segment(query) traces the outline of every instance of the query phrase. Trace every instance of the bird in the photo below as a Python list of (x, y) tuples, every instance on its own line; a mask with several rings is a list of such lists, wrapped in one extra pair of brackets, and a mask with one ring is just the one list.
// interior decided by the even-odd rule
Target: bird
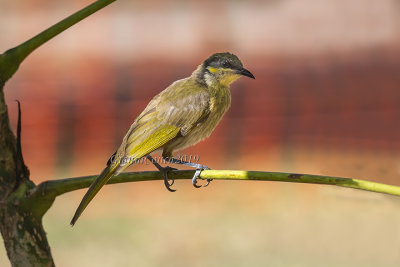
[[(215, 128), (231, 105), (230, 85), (239, 78), (243, 76), (255, 79), (254, 75), (248, 70), (244, 68), (242, 63), (237, 56), (229, 52), (214, 53), (200, 64), (189, 77), (175, 81), (169, 86), (154, 97), (147, 106), (136, 118), (125, 135), (119, 148), (109, 159), (106, 167), (91, 185), (81, 201), (70, 223), (72, 227), (89, 203), (111, 177), (117, 175), (138, 159), (145, 158), (149, 159), (163, 175), (166, 188), (170, 191), (176, 191), (171, 188), (173, 181), (169, 183), (168, 172), (174, 168), (168, 167), (162, 167), (150, 156), (152, 152), (162, 150), (162, 157), (170, 163), (181, 164), (197, 168), (191, 183), (196, 187), (202, 187), (197, 185), (197, 179), (203, 169), (210, 169), (204, 165), (173, 158), (173, 152), (189, 147), (208, 137)], [(211, 180), (207, 180), (207, 186)]]

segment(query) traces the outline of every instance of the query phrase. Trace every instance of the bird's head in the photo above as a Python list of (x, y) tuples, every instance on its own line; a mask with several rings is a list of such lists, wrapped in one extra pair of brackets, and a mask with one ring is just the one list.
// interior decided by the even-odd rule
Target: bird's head
[(228, 86), (242, 76), (246, 76), (255, 79), (252, 73), (245, 69), (237, 56), (230, 53), (226, 52), (224, 53), (216, 53), (211, 56), (203, 62), (202, 66), (202, 70), (203, 79), (208, 86), (215, 85), (220, 84), (218, 85)]

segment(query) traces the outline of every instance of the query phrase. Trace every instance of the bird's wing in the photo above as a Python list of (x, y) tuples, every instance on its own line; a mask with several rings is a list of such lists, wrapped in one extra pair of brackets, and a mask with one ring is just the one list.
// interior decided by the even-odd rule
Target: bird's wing
[(208, 91), (198, 85), (199, 84), (189, 79), (183, 86), (179, 86), (174, 90), (166, 90), (163, 96), (163, 103), (157, 107), (158, 113), (157, 115), (159, 120), (164, 124), (174, 125), (180, 128), (180, 134), (184, 136), (194, 127), (200, 122), (207, 118), (210, 112), (210, 96)]
[(119, 150), (119, 159), (124, 157), (139, 158), (144, 156), (160, 148), (180, 134), (185, 135), (196, 125), (209, 115), (209, 97), (208, 92), (184, 80), (181, 80), (173, 84), (154, 98), (137, 118), (126, 135), (122, 144)]

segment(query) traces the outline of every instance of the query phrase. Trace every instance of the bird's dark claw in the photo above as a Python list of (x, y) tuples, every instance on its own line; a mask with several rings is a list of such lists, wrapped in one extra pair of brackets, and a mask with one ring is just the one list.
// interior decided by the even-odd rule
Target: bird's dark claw
[(168, 172), (172, 170), (176, 170), (178, 169), (174, 168), (168, 166), (163, 168), (162, 168), (161, 172), (163, 176), (164, 180), (165, 187), (166, 187), (168, 191), (173, 192), (177, 191), (173, 189), (171, 189), (171, 187), (174, 183), (174, 179), (173, 181), (172, 179), (170, 183), (168, 177)]
[(203, 187), (207, 187), (213, 179), (207, 179), (207, 181), (205, 185), (203, 185)]
[(213, 179), (207, 179), (207, 183), (206, 184), (201, 186), (202, 185), (197, 185), (197, 179), (198, 179), (200, 175), (202, 170), (207, 170), (211, 169), (206, 166), (203, 165), (199, 168), (197, 168), (195, 173), (192, 179), (192, 185), (196, 188), (205, 187), (209, 185), (212, 180)]
[(178, 170), (175, 168), (173, 168), (169, 166), (163, 167), (150, 156), (152, 155), (147, 155), (146, 157), (150, 162), (154, 164), (156, 168), (160, 171), (163, 176), (165, 186), (169, 192), (174, 192), (177, 190), (171, 189), (171, 187), (174, 183), (174, 179), (173, 181), (172, 179), (170, 183), (168, 177), (168, 172), (172, 170)]

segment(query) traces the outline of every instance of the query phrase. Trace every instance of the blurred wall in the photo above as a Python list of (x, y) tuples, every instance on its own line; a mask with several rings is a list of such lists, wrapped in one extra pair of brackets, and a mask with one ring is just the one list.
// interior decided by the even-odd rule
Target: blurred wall
[[(16, 123), (16, 99), (21, 100), (23, 124), (22, 131), (24, 157), (35, 181), (59, 177), (78, 176), (98, 173), (118, 146), (129, 125), (152, 97), (174, 81), (189, 75), (210, 54), (220, 51), (230, 51), (238, 55), (246, 67), (254, 73), (256, 80), (242, 79), (232, 86), (232, 107), (210, 139), (179, 154), (198, 155), (202, 163), (214, 168), (234, 168), (258, 170), (302, 172), (342, 176), (352, 176), (396, 184), (400, 184), (400, 90), (399, 8), (398, 1), (345, 0), (263, 1), (119, 1), (115, 3), (68, 30), (33, 53), (6, 86), (6, 96), (14, 128)], [(3, 1), (0, 10), (0, 49), (4, 51), (18, 44), (90, 2), (86, 1)], [(135, 169), (155, 169), (148, 166), (140, 166)]]

